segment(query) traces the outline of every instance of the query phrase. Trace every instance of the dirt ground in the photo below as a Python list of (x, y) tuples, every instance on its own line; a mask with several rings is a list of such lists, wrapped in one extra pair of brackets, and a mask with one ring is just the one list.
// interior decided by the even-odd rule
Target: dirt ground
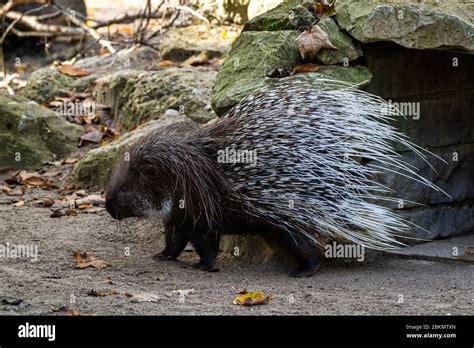
[[(445, 315), (473, 314), (474, 296), (473, 284), (474, 264), (461, 262), (444, 262), (403, 259), (383, 254), (362, 263), (337, 261), (323, 264), (318, 274), (312, 278), (298, 279), (289, 278), (285, 271), (270, 265), (247, 265), (240, 260), (227, 257), (218, 261), (220, 272), (208, 273), (196, 270), (189, 266), (198, 259), (194, 252), (185, 252), (178, 261), (157, 262), (150, 258), (164, 246), (160, 223), (141, 221), (123, 221), (120, 229), (104, 210), (97, 213), (51, 218), (51, 211), (47, 208), (26, 207), (16, 208), (9, 205), (0, 205), (0, 244), (36, 244), (40, 255), (35, 263), (28, 259), (0, 258), (0, 315), (34, 314), (55, 315), (65, 313), (52, 311), (64, 307), (84, 315), (211, 315), (357, 315), (380, 314), (426, 314)], [(256, 307), (243, 307), (230, 304), (233, 298), (243, 287), (250, 291), (263, 291), (274, 295), (270, 304)], [(72, 254), (78, 249), (110, 264), (101, 269), (89, 268), (77, 269)], [(90, 295), (91, 290), (107, 295), (100, 297)], [(130, 256), (125, 256), (125, 250), (130, 250)], [(113, 289), (116, 294), (106, 294)], [(153, 302), (139, 302), (147, 299)]]

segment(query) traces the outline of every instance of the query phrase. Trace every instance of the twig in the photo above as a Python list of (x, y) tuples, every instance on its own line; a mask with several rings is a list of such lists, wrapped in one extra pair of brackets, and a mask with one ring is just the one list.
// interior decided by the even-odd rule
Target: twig
[[(14, 11), (10, 11), (4, 15), (8, 19), (13, 20), (12, 24), (20, 23), (25, 25), (36, 31), (40, 31), (60, 34), (65, 35), (79, 35), (83, 34), (82, 30), (75, 28), (58, 25), (52, 25), (40, 23), (35, 16), (25, 15), (26, 12), (22, 13)], [(10, 25), (10, 30), (14, 26)]]
[(184, 10), (182, 11), (188, 12), (198, 18), (206, 22), (207, 23), (209, 23), (208, 19), (203, 16), (194, 10), (184, 5), (172, 5), (166, 4), (168, 5), (164, 5), (168, 8), (174, 8), (180, 10)]
[(113, 47), (111, 42), (102, 38), (102, 36), (95, 30), (80, 20), (63, 9), (57, 6), (57, 5), (53, 5), (57, 8), (64, 14), (69, 17), (72, 22), (84, 30), (102, 46), (106, 48), (107, 48), (110, 53), (115, 53), (116, 49)]

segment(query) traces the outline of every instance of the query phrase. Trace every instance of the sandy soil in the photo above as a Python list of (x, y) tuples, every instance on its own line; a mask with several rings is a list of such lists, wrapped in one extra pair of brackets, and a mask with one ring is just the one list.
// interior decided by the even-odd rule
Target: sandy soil
[[(120, 229), (105, 211), (51, 219), (49, 209), (28, 207), (16, 208), (9, 205), (0, 205), (0, 244), (37, 244), (39, 249), (39, 259), (35, 262), (28, 259), (0, 258), (0, 314), (37, 314), (54, 315), (53, 310), (65, 306), (82, 314), (128, 315), (161, 315), (225, 314), (238, 315), (258, 314), (273, 315), (410, 314), (472, 314), (474, 309), (474, 291), (472, 285), (473, 263), (397, 259), (392, 256), (382, 255), (362, 263), (335, 261), (323, 264), (319, 273), (312, 278), (298, 279), (289, 278), (285, 271), (270, 265), (248, 265), (237, 259), (225, 258), (217, 262), (221, 272), (207, 273), (193, 269), (189, 265), (198, 259), (194, 252), (185, 252), (177, 262), (156, 262), (151, 257), (163, 247), (161, 224), (143, 221), (124, 221)], [(271, 304), (257, 307), (243, 307), (230, 304), (234, 295), (243, 288), (252, 291), (263, 291), (273, 293)], [(109, 263), (109, 267), (101, 269), (88, 268), (76, 269), (72, 254), (78, 250), (85, 252)], [(155, 302), (136, 302), (124, 293), (150, 298), (150, 294), (156, 295)], [(91, 296), (90, 290), (100, 291), (113, 290), (119, 293), (101, 297)], [(15, 300), (23, 300), (18, 304), (7, 304)], [(123, 256), (129, 247), (130, 257)], [(190, 293), (178, 291), (193, 289)]]

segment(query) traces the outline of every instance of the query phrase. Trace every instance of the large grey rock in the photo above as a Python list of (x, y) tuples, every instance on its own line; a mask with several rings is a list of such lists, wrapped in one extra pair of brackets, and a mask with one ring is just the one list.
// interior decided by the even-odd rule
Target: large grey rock
[(228, 32), (232, 28), (222, 27), (216, 27), (200, 24), (202, 25), (193, 25), (181, 28), (175, 27), (168, 29), (160, 41), (159, 51), (163, 59), (167, 59), (175, 61), (184, 61), (194, 55), (204, 52), (208, 58), (220, 57), (227, 53), (230, 49), (232, 41), (235, 37), (231, 35), (224, 34), (224, 31)]
[[(282, 31), (253, 31), (243, 32), (234, 44), (232, 50), (219, 71), (213, 90), (212, 105), (218, 115), (222, 115), (246, 96), (270, 84), (272, 79), (265, 77), (273, 68), (285, 68), (290, 70), (294, 67), (302, 63), (295, 41), (300, 32), (293, 30), (284, 30)], [(372, 76), (364, 66), (347, 67), (333, 65), (335, 66), (322, 66), (319, 73), (325, 76), (356, 83), (368, 82)]]
[(0, 94), (0, 146), (2, 153), (0, 157), (0, 169), (9, 167), (23, 169), (34, 169), (40, 167), (43, 162), (55, 159), (58, 156), (62, 156), (74, 151), (77, 147), (79, 138), (83, 133), (82, 127), (70, 123), (52, 111), (39, 105), (35, 102), (20, 96), (9, 96)]
[(54, 68), (46, 67), (37, 70), (32, 73), (26, 85), (21, 91), (22, 95), (29, 99), (33, 100), (40, 104), (51, 101), (58, 95), (63, 94), (72, 89), (72, 86), (78, 78), (71, 77), (60, 73)]
[(253, 91), (263, 86), (265, 77), (272, 68), (292, 68), (300, 62), (300, 56), (295, 41), (300, 32), (293, 30), (284, 30), (286, 31), (268, 32), (243, 32), (235, 42), (229, 55), (220, 68), (213, 90), (212, 101), (213, 108), (218, 115), (222, 115), (226, 111), (244, 97)]
[(323, 17), (318, 23), (320, 28), (327, 33), (332, 44), (338, 48), (337, 50), (333, 50), (324, 48), (315, 56), (322, 64), (332, 64), (347, 63), (356, 59), (362, 56), (362, 51), (360, 45), (354, 41), (350, 35), (340, 30), (338, 26), (332, 18), (328, 17)]
[(128, 149), (135, 143), (143, 137), (160, 128), (178, 122), (193, 122), (183, 115), (168, 112), (164, 118), (150, 121), (138, 127), (133, 131), (125, 134), (115, 141), (90, 151), (77, 163), (72, 174), (72, 178), (79, 183), (88, 186), (97, 186), (101, 188), (106, 187), (108, 180), (111, 175), (115, 165)]
[(298, 30), (313, 26), (318, 21), (311, 8), (314, 1), (304, 0), (288, 0), (283, 2), (274, 8), (253, 18), (244, 25), (243, 31), (269, 31), (292, 30)]
[(474, 2), (430, 2), (408, 1), (398, 2), (382, 0), (366, 1), (338, 0), (336, 7), (337, 11), (336, 19), (340, 27), (350, 33), (353, 37), (362, 42), (391, 41), (408, 48), (423, 49), (441, 49), (458, 48), (474, 54)]
[(137, 46), (133, 46), (130, 48), (124, 49), (112, 54), (84, 58), (76, 62), (74, 66), (90, 74), (83, 77), (72, 77), (61, 73), (55, 68), (47, 67), (36, 70), (30, 77), (27, 84), (21, 92), (24, 96), (41, 104), (53, 100), (55, 96), (59, 96), (69, 92), (80, 92), (89, 91), (93, 88), (95, 81), (99, 78), (112, 73), (118, 70), (129, 69), (136, 69), (147, 70), (156, 67), (159, 62), (159, 53), (149, 47)]
[(201, 67), (203, 68), (169, 68), (151, 72), (139, 70), (123, 70), (97, 80), (93, 93), (96, 100), (112, 107), (118, 124), (122, 125), (125, 130), (132, 128), (146, 121), (162, 117), (166, 109), (175, 109), (197, 122), (204, 123), (216, 117), (210, 106), (211, 92), (216, 73), (213, 69)]

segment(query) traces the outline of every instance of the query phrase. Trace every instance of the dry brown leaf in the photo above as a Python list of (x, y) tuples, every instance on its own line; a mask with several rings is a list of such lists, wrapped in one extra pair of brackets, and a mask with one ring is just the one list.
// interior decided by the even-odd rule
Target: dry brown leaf
[(266, 305), (270, 302), (272, 298), (272, 294), (265, 296), (264, 292), (249, 292), (242, 295), (237, 296), (232, 300), (232, 304), (236, 305), (247, 306)]
[(325, 48), (337, 50), (337, 48), (330, 41), (328, 36), (318, 25), (314, 25), (310, 30), (306, 30), (298, 36), (296, 40), (301, 57), (305, 59), (306, 57), (313, 58), (318, 54), (321, 49)]
[(110, 290), (96, 290), (92, 289), (86, 294), (89, 296), (98, 297), (102, 297), (119, 294), (119, 292), (118, 291), (114, 289)]
[(336, 14), (335, 3), (337, 1), (332, 1), (332, 3), (330, 3), (326, 0), (319, 0), (313, 5), (314, 11), (314, 12), (317, 18), (321, 18), (326, 15), (327, 16), (333, 16)]
[(93, 206), (89, 204), (90, 205), (85, 204), (87, 205), (79, 205), (78, 208), (79, 209), (81, 210), (88, 209), (92, 208)]
[(78, 212), (74, 209), (69, 209), (65, 210), (65, 215), (68, 216), (77, 216), (78, 214)]
[(44, 207), (50, 207), (54, 205), (54, 200), (50, 198), (44, 198), (42, 201)]
[(53, 213), (49, 216), (52, 218), (58, 218), (66, 215), (59, 209), (55, 210), (53, 210)]
[(17, 203), (13, 204), (13, 206), (18, 207), (23, 207), (25, 205), (25, 201), (18, 201)]
[(50, 170), (45, 172), (41, 175), (44, 177), (54, 177), (60, 175), (62, 172), (59, 170)]
[(4, 193), (8, 194), (12, 192), (13, 191), (9, 186), (5, 185), (1, 185), (0, 188), (0, 190)]
[(170, 60), (164, 60), (158, 63), (158, 65), (159, 68), (165, 68), (179, 65), (177, 63)]
[(61, 65), (56, 69), (62, 74), (74, 77), (82, 77), (90, 75), (90, 73), (79, 68), (75, 67), (72, 65)]
[(317, 72), (320, 70), (320, 66), (316, 64), (310, 63), (301, 65), (295, 67), (292, 73), (293, 76), (293, 74), (304, 73), (313, 72)]
[(94, 130), (90, 132), (85, 134), (80, 137), (79, 147), (80, 147), (85, 143), (89, 142), (90, 143), (94, 143), (99, 144), (101, 141), (103, 137), (103, 133), (97, 130)]
[(108, 265), (105, 261), (99, 260), (94, 257), (87, 254), (86, 252), (82, 253), (80, 251), (76, 251), (73, 255), (74, 260), (76, 261), (76, 265), (77, 267), (82, 269), (88, 267), (100, 268), (104, 268), (108, 266)]
[(62, 163), (63, 164), (74, 164), (78, 162), (78, 159), (76, 158), (67, 158), (63, 160)]

